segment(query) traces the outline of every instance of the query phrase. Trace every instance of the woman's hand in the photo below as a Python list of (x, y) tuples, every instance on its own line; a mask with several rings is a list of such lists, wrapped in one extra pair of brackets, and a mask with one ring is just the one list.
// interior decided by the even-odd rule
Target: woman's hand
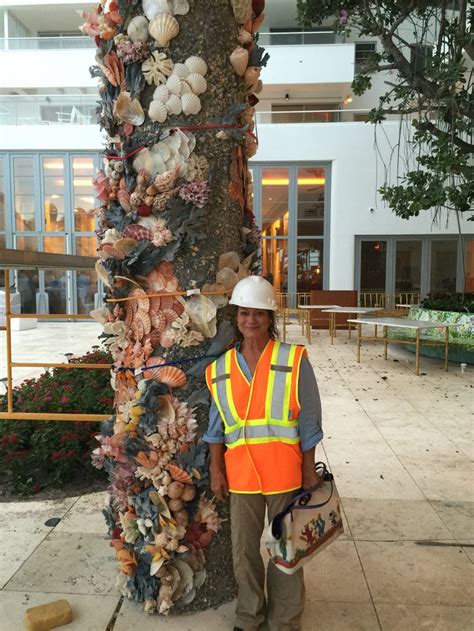
[(220, 501), (225, 501), (228, 496), (228, 485), (226, 476), (224, 471), (220, 467), (210, 468), (210, 486), (211, 490)]
[(315, 447), (314, 447), (303, 453), (302, 472), (302, 489), (308, 489), (317, 484), (319, 480), (315, 467)]

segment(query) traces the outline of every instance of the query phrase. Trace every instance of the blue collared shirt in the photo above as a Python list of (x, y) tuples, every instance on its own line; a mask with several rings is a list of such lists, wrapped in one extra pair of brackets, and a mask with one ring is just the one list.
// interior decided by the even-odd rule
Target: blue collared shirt
[[(300, 405), (300, 411), (298, 417), (298, 426), (300, 441), (300, 448), (303, 453), (318, 444), (323, 439), (321, 402), (319, 392), (313, 369), (307, 357), (303, 356), (300, 367), (298, 386), (298, 394)], [(209, 414), (209, 426), (203, 437), (204, 441), (210, 443), (224, 443), (224, 431), (222, 419), (215, 403), (212, 399)], [(246, 361), (238, 349), (236, 355), (240, 366), (245, 376), (250, 381), (252, 376)]]

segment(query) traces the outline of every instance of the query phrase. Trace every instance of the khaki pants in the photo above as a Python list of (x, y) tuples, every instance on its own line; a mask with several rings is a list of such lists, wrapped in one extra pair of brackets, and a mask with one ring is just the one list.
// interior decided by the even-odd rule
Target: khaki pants
[(265, 568), (260, 552), (260, 543), (264, 525), (266, 507), (268, 511), (269, 523), (276, 514), (285, 508), (296, 492), (291, 492), (272, 495), (231, 493), (232, 546), (234, 572), (238, 587), (237, 613), (236, 625), (246, 631), (256, 631), (266, 619), (268, 631), (299, 631), (301, 627), (301, 619), (304, 607), (305, 589), (302, 569), (292, 575), (287, 575), (269, 561), (267, 573), (267, 603), (264, 594), (265, 576)]

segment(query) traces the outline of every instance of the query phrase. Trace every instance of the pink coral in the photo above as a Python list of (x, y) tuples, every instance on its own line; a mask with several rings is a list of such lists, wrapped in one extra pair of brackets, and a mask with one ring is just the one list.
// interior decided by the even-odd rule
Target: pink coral
[(121, 58), (124, 63), (133, 63), (140, 62), (147, 58), (149, 54), (147, 43), (141, 41), (133, 42), (127, 39), (127, 40), (120, 42), (117, 46), (117, 54), (119, 58)]
[(179, 195), (185, 202), (191, 203), (199, 208), (203, 208), (206, 203), (208, 202), (210, 194), (209, 181), (203, 181), (201, 182), (191, 182), (184, 185), (180, 188)]

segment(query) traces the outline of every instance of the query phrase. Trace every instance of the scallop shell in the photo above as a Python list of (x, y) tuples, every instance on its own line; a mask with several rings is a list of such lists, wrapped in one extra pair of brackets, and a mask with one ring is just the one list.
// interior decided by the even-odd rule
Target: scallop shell
[(144, 16), (135, 16), (130, 22), (127, 28), (127, 33), (132, 42), (139, 42), (137, 41), (146, 42), (149, 36), (148, 29), (148, 19)]
[(127, 190), (123, 189), (119, 189), (117, 192), (117, 199), (120, 205), (126, 212), (130, 212), (132, 209), (132, 207), (130, 203), (130, 194)]
[(174, 345), (175, 341), (175, 333), (171, 327), (167, 326), (163, 332), (161, 336), (160, 343), (163, 348), (170, 348)]
[(138, 126), (142, 125), (145, 119), (145, 114), (138, 99), (132, 99), (129, 92), (122, 91), (115, 102), (114, 107), (114, 112), (118, 119), (124, 123), (128, 123), (134, 126)]
[(137, 224), (130, 224), (124, 229), (123, 234), (124, 237), (136, 239), (137, 241), (142, 240), (152, 240), (153, 236), (152, 232), (146, 228)]
[(191, 56), (186, 59), (185, 64), (191, 73), (197, 73), (203, 76), (207, 73), (207, 65), (205, 61), (201, 57), (195, 56)]
[(182, 92), (182, 82), (181, 78), (177, 75), (173, 73), (168, 79), (166, 83), (166, 85), (170, 93), (180, 96)]
[(117, 249), (125, 254), (125, 256), (129, 255), (132, 250), (137, 246), (137, 242), (134, 238), (130, 238), (124, 237), (124, 238), (117, 240), (114, 245), (116, 249)]
[(173, 73), (180, 77), (182, 79), (187, 77), (190, 73), (190, 71), (187, 66), (183, 63), (176, 63), (174, 66)]
[(175, 366), (166, 366), (166, 367), (158, 369), (159, 373), (158, 379), (161, 383), (165, 383), (171, 387), (180, 387), (185, 385), (187, 381), (185, 373), (180, 369)]
[(150, 314), (151, 322), (155, 330), (161, 335), (166, 328), (167, 322), (165, 315), (160, 311)]
[(192, 93), (182, 95), (181, 99), (183, 112), (185, 114), (197, 114), (201, 109), (201, 103), (199, 97)]
[(149, 289), (153, 292), (160, 292), (165, 288), (166, 284), (166, 280), (163, 275), (155, 270), (153, 270), (147, 277), (148, 285)]
[(173, 189), (174, 186), (178, 177), (179, 169), (179, 165), (173, 169), (157, 176), (156, 177), (153, 183), (159, 192), (167, 192)]
[(155, 90), (153, 94), (153, 100), (160, 101), (164, 103), (169, 99), (170, 93), (168, 89), (165, 84), (160, 84)]
[(147, 18), (151, 20), (160, 14), (172, 14), (173, 12), (168, 0), (143, 0), (142, 5), (143, 11)]
[(165, 13), (161, 13), (151, 20), (148, 28), (150, 34), (160, 47), (168, 48), (171, 40), (179, 34), (179, 24), (177, 20), (174, 16)]
[(148, 312), (149, 308), (149, 299), (144, 289), (135, 288), (130, 292), (129, 297), (132, 297), (136, 299), (137, 308), (140, 308)]
[(184, 78), (182, 81), (182, 91), (181, 95), (191, 93), (193, 93), (193, 91), (191, 87)]
[(139, 308), (135, 314), (134, 318), (134, 322), (137, 320), (139, 320), (143, 326), (144, 335), (150, 333), (152, 327), (151, 324), (151, 320), (149, 315), (148, 312), (140, 308)]
[[(169, 98), (165, 103), (167, 111), (171, 114), (179, 115), (182, 111), (182, 106), (180, 98), (175, 94), (171, 94)], [(198, 76), (200, 75), (195, 75)]]
[(168, 111), (165, 105), (162, 101), (157, 101), (153, 100), (150, 104), (148, 111), (148, 116), (149, 114), (150, 119), (159, 122), (164, 122), (168, 115)]
[(237, 75), (244, 76), (246, 70), (249, 62), (249, 52), (243, 47), (239, 46), (232, 52), (229, 58), (232, 66)]
[(108, 258), (112, 258), (121, 260), (121, 259), (125, 258), (125, 254), (121, 251), (115, 248), (115, 246), (108, 243), (104, 243), (99, 249), (98, 253), (100, 257), (104, 259)]
[(145, 365), (147, 368), (143, 372), (143, 377), (148, 378), (159, 380), (159, 371), (162, 370), (158, 365), (165, 363), (165, 360), (163, 358), (156, 356), (151, 356), (146, 360)]
[(193, 481), (190, 475), (182, 469), (176, 465), (170, 463), (166, 467), (170, 474), (173, 480), (181, 482), (184, 484), (192, 484)]
[(205, 78), (201, 75), (197, 73), (192, 73), (183, 81), (191, 87), (193, 93), (197, 95), (204, 93), (207, 89), (207, 83)]
[(251, 43), (253, 41), (253, 37), (251, 33), (248, 32), (245, 28), (241, 27), (239, 30), (239, 33), (237, 38), (238, 42), (242, 45)]

